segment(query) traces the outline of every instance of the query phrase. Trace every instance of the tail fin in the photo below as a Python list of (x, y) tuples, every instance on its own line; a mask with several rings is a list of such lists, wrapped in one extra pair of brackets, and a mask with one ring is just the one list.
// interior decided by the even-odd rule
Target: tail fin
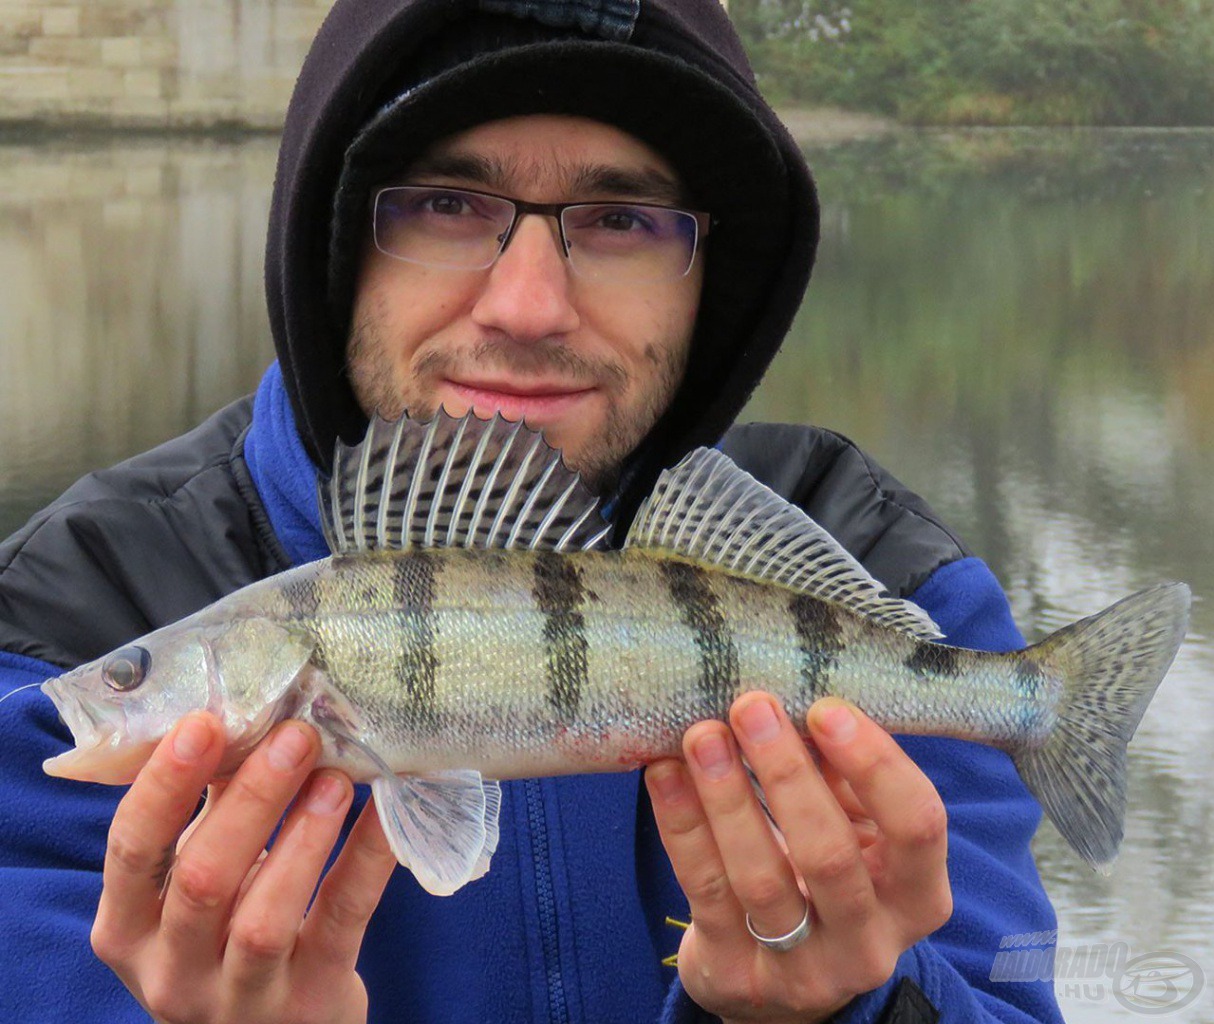
[(1042, 746), (1013, 753), (1020, 775), (1068, 843), (1095, 868), (1105, 874), (1116, 855), (1124, 830), (1127, 746), (1157, 688), (1171, 664), (1184, 637), (1189, 618), (1190, 590), (1184, 583), (1164, 583), (1134, 594), (1100, 613), (1059, 630), (1034, 647), (1029, 654), (1061, 673), (1064, 687), (1055, 728)]

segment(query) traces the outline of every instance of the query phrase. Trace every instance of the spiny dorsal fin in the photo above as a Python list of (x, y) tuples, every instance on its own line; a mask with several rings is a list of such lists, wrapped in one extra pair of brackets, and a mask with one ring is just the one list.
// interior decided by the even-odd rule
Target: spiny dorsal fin
[(675, 468), (662, 473), (652, 494), (643, 502), (629, 533), (624, 547), (659, 549), (799, 591), (818, 599), (834, 602), (885, 625), (924, 639), (939, 639), (943, 634), (922, 608), (891, 595), (828, 533), (801, 510), (767, 488), (718, 451), (700, 448), (687, 455)]
[(470, 412), (457, 419), (441, 410), (427, 424), (404, 416), (394, 423), (375, 417), (361, 443), (351, 446), (337, 442), (332, 477), (321, 488), (320, 503), (326, 539), (334, 553), (421, 547), (523, 548), (537, 550), (584, 550), (603, 546), (610, 529), (598, 512), (598, 500), (538, 432), (498, 415), (486, 420)]

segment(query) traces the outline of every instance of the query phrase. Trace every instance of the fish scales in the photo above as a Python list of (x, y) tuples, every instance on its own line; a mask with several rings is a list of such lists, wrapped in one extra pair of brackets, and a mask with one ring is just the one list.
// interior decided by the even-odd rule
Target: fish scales
[(362, 712), (362, 725), (397, 772), (463, 766), (497, 777), (610, 769), (678, 753), (681, 735), (691, 723), (706, 717), (724, 717), (732, 700), (750, 688), (771, 691), (798, 722), (816, 698), (833, 693), (861, 703), (882, 725), (1006, 742), (1021, 741), (1048, 720), (1054, 687), (1039, 666), (1028, 672), (1020, 662), (925, 643), (832, 605), (750, 578), (647, 552), (543, 554), (436, 549), (334, 559), (311, 583), (318, 602), (315, 614), (291, 619), (316, 636), (325, 672), (335, 688)]

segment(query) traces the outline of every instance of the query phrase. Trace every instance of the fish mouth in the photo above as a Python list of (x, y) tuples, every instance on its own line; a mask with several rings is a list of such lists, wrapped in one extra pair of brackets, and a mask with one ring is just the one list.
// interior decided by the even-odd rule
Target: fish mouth
[(155, 741), (137, 742), (125, 735), (125, 730), (99, 719), (77, 695), (58, 678), (42, 683), (41, 689), (51, 699), (75, 741), (74, 748), (43, 762), (43, 770), (50, 776), (74, 780), (118, 785), (132, 782), (155, 748)]
[(68, 685), (63, 682), (63, 677), (46, 680), (41, 686), (42, 692), (51, 699), (65, 725), (67, 726), (78, 745), (90, 745), (95, 742), (99, 733), (106, 730), (104, 723), (94, 716)]

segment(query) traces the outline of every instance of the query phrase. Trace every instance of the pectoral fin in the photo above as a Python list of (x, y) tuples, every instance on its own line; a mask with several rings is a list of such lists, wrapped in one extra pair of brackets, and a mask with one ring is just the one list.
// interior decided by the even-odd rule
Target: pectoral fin
[(320, 729), (346, 748), (358, 751), (371, 773), (377, 773), (372, 783), (372, 791), (385, 836), (397, 860), (412, 871), (423, 888), (435, 895), (450, 895), (469, 882), (485, 874), (499, 841), (500, 786), (496, 780), (484, 780), (477, 770), (456, 770), (398, 777), (380, 754), (359, 736), (353, 709), (335, 691), (319, 692), (311, 703), (311, 717)]
[(423, 888), (435, 895), (450, 895), (469, 882), (485, 874), (499, 838), (500, 785), (494, 780), (483, 780), (479, 772), (468, 770), (413, 776), (380, 775), (371, 786), (386, 837), (397, 859), (411, 870)]

